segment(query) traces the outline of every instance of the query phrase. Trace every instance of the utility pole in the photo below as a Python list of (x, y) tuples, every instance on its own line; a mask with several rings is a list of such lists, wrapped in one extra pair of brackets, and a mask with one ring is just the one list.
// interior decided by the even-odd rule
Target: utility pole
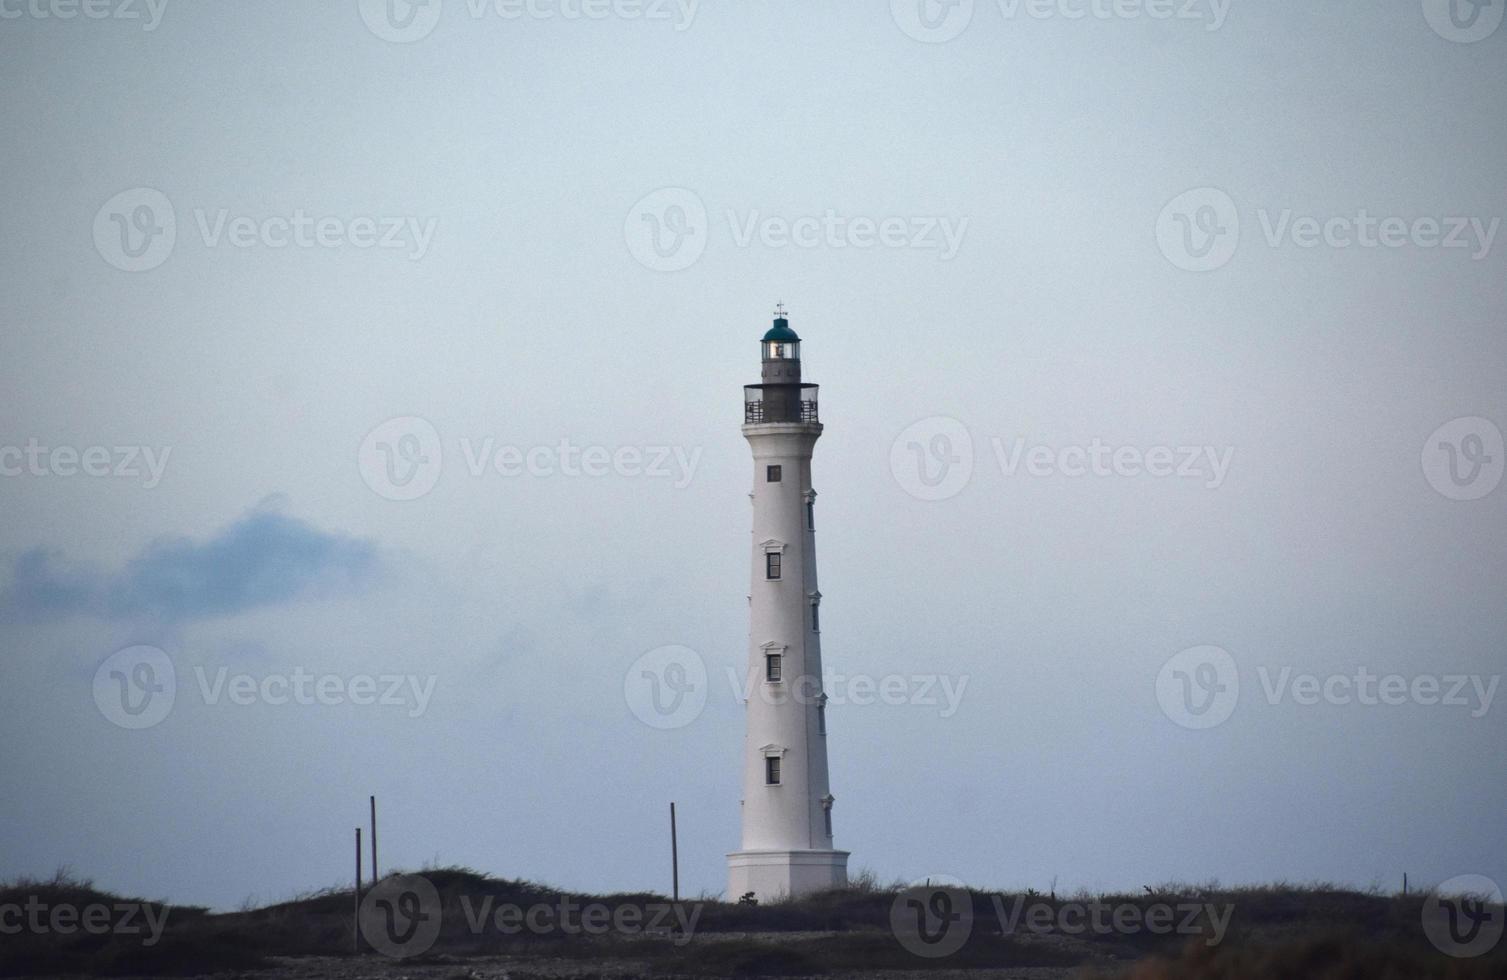
[(672, 878), (673, 900), (678, 903), (679, 899), (678, 878), (678, 851), (675, 804), (672, 800), (670, 804), (670, 820), (672, 855)]
[(353, 950), (356, 954), (360, 954), (360, 912), (362, 897), (362, 856), (361, 827), (356, 827), (355, 832), (355, 851), (356, 869), (354, 903), (353, 934)]
[(370, 840), (371, 862), (371, 881), (375, 884), (379, 879), (377, 856), (377, 825), (375, 795), (370, 797)]

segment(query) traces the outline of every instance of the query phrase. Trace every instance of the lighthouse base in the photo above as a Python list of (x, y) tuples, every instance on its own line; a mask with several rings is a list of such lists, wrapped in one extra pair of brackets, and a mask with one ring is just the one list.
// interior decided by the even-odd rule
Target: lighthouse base
[(727, 900), (734, 903), (750, 892), (762, 903), (828, 889), (845, 887), (847, 883), (847, 862), (850, 852), (835, 850), (748, 850), (729, 853), (729, 888)]

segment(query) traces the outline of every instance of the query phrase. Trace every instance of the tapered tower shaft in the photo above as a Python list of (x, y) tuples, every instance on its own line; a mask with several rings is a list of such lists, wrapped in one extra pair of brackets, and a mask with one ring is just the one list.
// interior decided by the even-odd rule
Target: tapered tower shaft
[(817, 386), (801, 381), (800, 341), (781, 311), (761, 342), (762, 383), (746, 386), (743, 433), (753, 454), (750, 626), (747, 664), (741, 849), (729, 855), (729, 898), (736, 900), (751, 891), (760, 901), (845, 885), (847, 853), (833, 847), (833, 801), (828, 777), (826, 697), (822, 685), (820, 606), (815, 549), (816, 495), (812, 487), (811, 464), (814, 446), (824, 429), (818, 417)]

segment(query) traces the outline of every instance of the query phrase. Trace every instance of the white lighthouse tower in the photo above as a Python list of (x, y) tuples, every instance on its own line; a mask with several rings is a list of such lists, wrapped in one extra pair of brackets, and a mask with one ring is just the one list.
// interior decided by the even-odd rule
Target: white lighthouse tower
[(790, 327), (782, 303), (771, 328), (762, 338), (762, 383), (745, 386), (743, 433), (753, 452), (751, 580), (741, 848), (729, 854), (729, 899), (734, 901), (751, 892), (761, 901), (845, 885), (848, 852), (833, 849), (832, 800), (828, 781), (826, 697), (822, 689), (819, 604), (814, 540), (816, 495), (811, 482), (811, 453), (823, 429), (818, 418), (817, 385), (801, 383), (800, 339)]

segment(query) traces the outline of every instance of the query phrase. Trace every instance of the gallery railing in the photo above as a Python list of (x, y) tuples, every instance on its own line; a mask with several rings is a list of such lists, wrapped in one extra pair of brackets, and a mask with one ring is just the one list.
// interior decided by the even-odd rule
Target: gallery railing
[(745, 386), (745, 423), (819, 423), (818, 404), (818, 384), (760, 384)]

